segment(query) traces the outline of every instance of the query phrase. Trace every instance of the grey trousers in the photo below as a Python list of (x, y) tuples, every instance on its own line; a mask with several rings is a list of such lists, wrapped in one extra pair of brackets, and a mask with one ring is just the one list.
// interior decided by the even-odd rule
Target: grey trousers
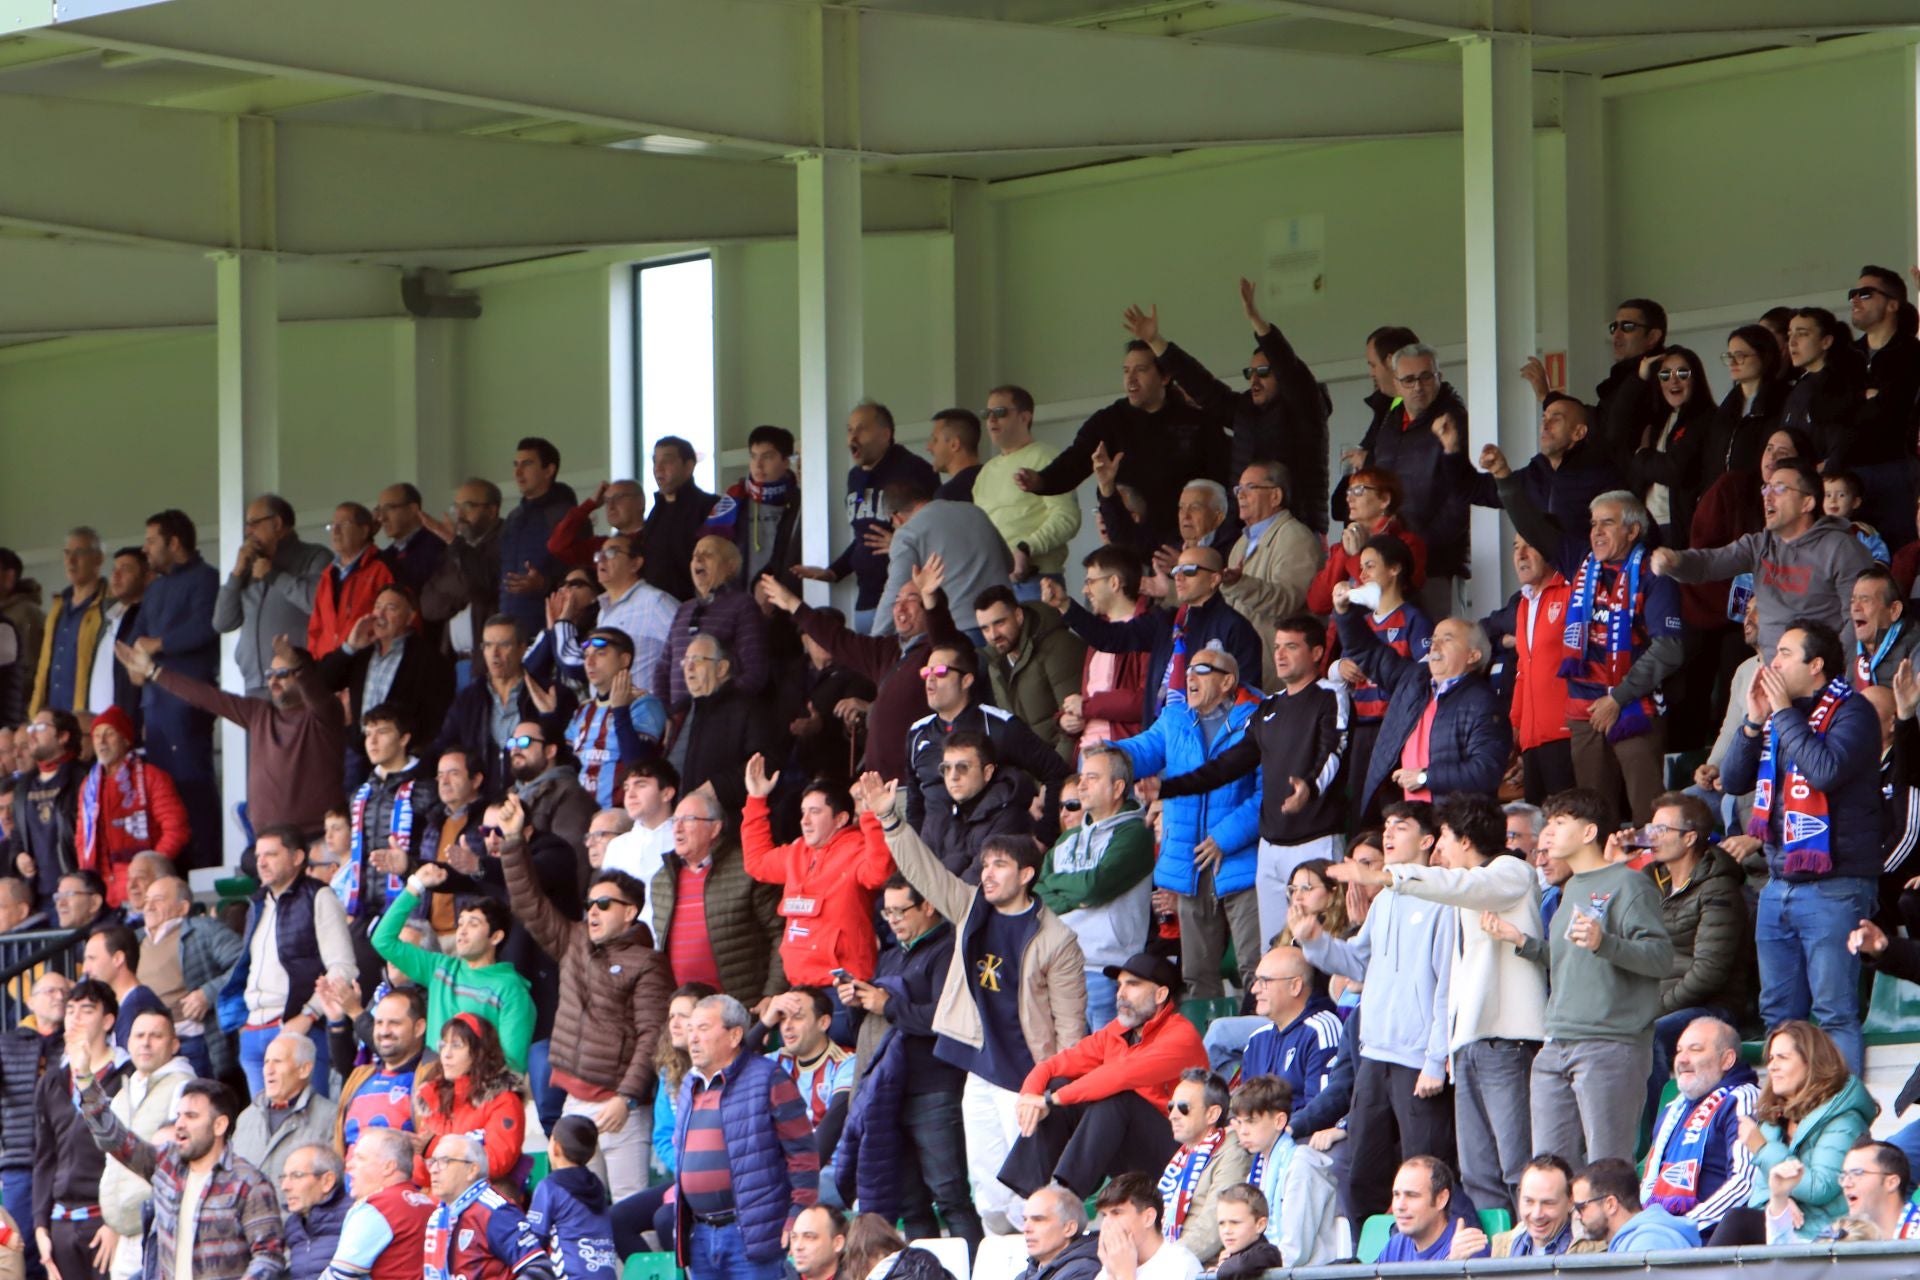
[(1516, 1210), (1516, 1190), (1521, 1173), (1534, 1154), (1529, 1098), (1532, 1064), (1541, 1045), (1534, 1041), (1490, 1038), (1472, 1041), (1455, 1053), (1453, 1062), (1456, 1136), (1462, 1179), (1476, 1208)]
[(1251, 888), (1221, 897), (1215, 892), (1213, 875), (1210, 870), (1200, 877), (1197, 895), (1176, 895), (1181, 941), (1182, 974), (1188, 999), (1217, 999), (1225, 994), (1220, 968), (1229, 935), (1233, 940), (1241, 990), (1246, 991), (1249, 979), (1263, 953), (1257, 892)]
[(1633, 1162), (1645, 1100), (1645, 1082), (1652, 1065), (1651, 1038), (1635, 1042), (1595, 1040), (1547, 1041), (1535, 1057), (1531, 1075), (1532, 1140), (1536, 1151), (1558, 1153), (1575, 1168), (1609, 1156)]

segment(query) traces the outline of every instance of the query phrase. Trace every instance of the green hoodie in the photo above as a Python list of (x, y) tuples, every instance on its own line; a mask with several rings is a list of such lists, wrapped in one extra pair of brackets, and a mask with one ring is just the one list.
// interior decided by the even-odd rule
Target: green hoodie
[(1129, 798), (1118, 813), (1100, 822), (1087, 820), (1063, 833), (1045, 856), (1032, 891), (1078, 935), (1089, 970), (1123, 962), (1145, 949), (1150, 916), (1151, 876), (1155, 855), (1153, 841), (1139, 805)]
[(408, 889), (393, 899), (371, 937), (372, 946), (381, 957), (421, 986), (427, 993), (426, 1044), (435, 1048), (446, 1020), (466, 1011), (489, 1020), (497, 1031), (508, 1067), (524, 1075), (536, 1016), (527, 978), (506, 961), (477, 968), (454, 956), (437, 953), (402, 940), (400, 936), (419, 899)]

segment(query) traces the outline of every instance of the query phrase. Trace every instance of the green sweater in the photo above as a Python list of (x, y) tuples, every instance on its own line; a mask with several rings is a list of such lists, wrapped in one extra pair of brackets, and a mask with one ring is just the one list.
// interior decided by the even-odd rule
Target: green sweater
[(499, 1036), (508, 1067), (524, 1075), (536, 1016), (527, 979), (509, 963), (499, 962), (477, 968), (456, 957), (433, 952), (402, 940), (400, 936), (419, 899), (405, 890), (391, 902), (370, 939), (375, 952), (422, 987), (427, 994), (427, 1047), (436, 1048), (444, 1022), (458, 1014), (469, 1011), (491, 1022)]
[(1080, 826), (1064, 831), (1045, 856), (1032, 892), (1077, 935), (1089, 971), (1122, 962), (1145, 948), (1150, 917), (1151, 876), (1154, 862), (1153, 840), (1139, 805), (1130, 798), (1119, 812), (1104, 821), (1084, 820)]
[[(1550, 994), (1545, 1023), (1546, 1033), (1553, 1040), (1649, 1041), (1660, 1010), (1660, 987), (1672, 964), (1673, 947), (1662, 917), (1660, 892), (1645, 875), (1622, 862), (1572, 876), (1563, 887), (1562, 904), (1551, 925)], [(1603, 928), (1598, 951), (1590, 951), (1569, 941), (1566, 935), (1577, 913), (1600, 918)]]

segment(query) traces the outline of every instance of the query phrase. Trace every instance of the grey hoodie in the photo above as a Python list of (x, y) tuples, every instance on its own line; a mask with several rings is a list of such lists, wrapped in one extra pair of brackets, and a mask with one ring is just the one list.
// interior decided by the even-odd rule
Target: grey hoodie
[(1667, 572), (1674, 580), (1685, 583), (1726, 581), (1746, 572), (1753, 574), (1761, 653), (1770, 656), (1781, 635), (1795, 618), (1810, 617), (1825, 621), (1843, 636), (1848, 635), (1849, 605), (1853, 580), (1872, 563), (1872, 557), (1844, 520), (1823, 516), (1799, 537), (1787, 542), (1768, 530), (1748, 534), (1721, 548), (1678, 551), (1678, 560)]
[[(109, 1104), (110, 1111), (137, 1136), (150, 1142), (162, 1128), (170, 1128), (178, 1090), (198, 1073), (184, 1056), (174, 1056), (144, 1081), (131, 1072)], [(143, 1203), (151, 1197), (151, 1184), (111, 1157), (106, 1162), (98, 1189), (103, 1221), (124, 1238), (140, 1236)]]

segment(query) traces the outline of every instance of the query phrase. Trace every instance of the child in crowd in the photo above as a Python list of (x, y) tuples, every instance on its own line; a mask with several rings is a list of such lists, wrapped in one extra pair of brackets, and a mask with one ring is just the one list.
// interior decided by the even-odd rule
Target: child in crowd
[(613, 1280), (620, 1274), (620, 1259), (614, 1248), (609, 1214), (610, 1200), (606, 1186), (589, 1167), (598, 1149), (598, 1132), (592, 1120), (583, 1116), (564, 1116), (553, 1128), (548, 1151), (550, 1173), (535, 1189), (528, 1214), (528, 1223), (545, 1245), (558, 1275)]
[(1268, 1208), (1266, 1198), (1258, 1188), (1244, 1182), (1221, 1190), (1216, 1203), (1216, 1222), (1223, 1248), (1216, 1267), (1217, 1280), (1234, 1280), (1238, 1277), (1253, 1276), (1283, 1266), (1280, 1251), (1266, 1235)]
[(1824, 493), (1822, 507), (1824, 515), (1839, 518), (1849, 523), (1855, 535), (1877, 564), (1888, 565), (1891, 558), (1887, 544), (1874, 528), (1855, 519), (1855, 515), (1865, 503), (1864, 483), (1856, 473), (1846, 470), (1827, 471), (1822, 476)]

